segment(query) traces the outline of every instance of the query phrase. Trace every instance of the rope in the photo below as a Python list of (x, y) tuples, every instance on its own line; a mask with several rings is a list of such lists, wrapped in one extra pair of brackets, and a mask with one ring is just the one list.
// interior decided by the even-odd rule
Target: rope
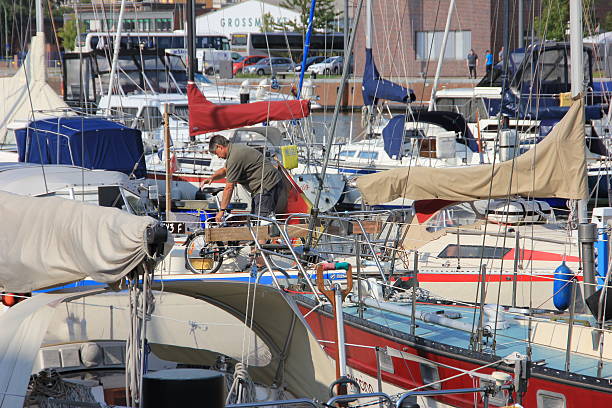
[(233, 381), (229, 389), (225, 404), (238, 404), (243, 403), (256, 402), (256, 397), (255, 386), (248, 372), (246, 365), (240, 362), (237, 362), (234, 369)]

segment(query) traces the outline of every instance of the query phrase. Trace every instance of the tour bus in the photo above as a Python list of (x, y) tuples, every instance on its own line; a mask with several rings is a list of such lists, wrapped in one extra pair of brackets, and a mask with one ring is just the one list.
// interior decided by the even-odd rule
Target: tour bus
[[(186, 48), (185, 35), (185, 31), (176, 31), (174, 32), (126, 32), (121, 34), (121, 49), (156, 49), (163, 53), (167, 49), (179, 49)], [(74, 51), (89, 52), (93, 50), (107, 48), (111, 49), (116, 33), (110, 32), (90, 32), (81, 36), (83, 40), (80, 45)], [(212, 49), (230, 51), (229, 39), (225, 36), (220, 34), (207, 34), (205, 35), (196, 35), (195, 44), (196, 49)]]
[[(303, 50), (304, 42), (304, 38), (301, 33), (279, 32), (269, 32), (267, 33), (235, 33), (231, 35), (231, 47), (232, 51), (237, 52), (243, 55), (276, 55), (289, 52), (300, 55)], [(344, 51), (344, 35), (341, 33), (325, 33), (321, 34), (312, 34), (311, 40), (310, 51), (312, 53), (332, 52), (337, 53)]]

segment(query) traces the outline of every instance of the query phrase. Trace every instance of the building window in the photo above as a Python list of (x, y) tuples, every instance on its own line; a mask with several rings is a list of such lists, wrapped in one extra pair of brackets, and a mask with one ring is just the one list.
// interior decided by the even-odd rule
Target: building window
[[(424, 31), (420, 32), (416, 32), (416, 54), (418, 60), (437, 60), (440, 54), (444, 32), (442, 31)], [(471, 47), (471, 31), (449, 31), (444, 58), (446, 60), (460, 60), (465, 59)]]

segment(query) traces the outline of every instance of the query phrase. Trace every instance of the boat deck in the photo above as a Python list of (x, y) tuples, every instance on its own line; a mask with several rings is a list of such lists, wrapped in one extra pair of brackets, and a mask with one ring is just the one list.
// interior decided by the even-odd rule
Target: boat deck
[[(428, 304), (418, 303), (416, 313), (430, 313), (441, 316), (443, 312), (460, 313), (460, 317), (451, 321), (463, 323), (467, 330), (456, 329), (417, 319), (416, 335), (425, 339), (468, 349), (470, 348), (471, 328), (477, 329), (479, 314), (478, 308), (467, 306)], [(531, 326), (532, 330), (532, 359), (540, 365), (551, 369), (565, 371), (567, 332), (567, 324), (553, 321), (547, 315), (533, 315)], [(527, 355), (529, 323), (527, 316), (503, 312), (504, 317), (511, 325), (505, 329), (500, 329), (483, 339), (483, 351), (504, 357), (516, 352)], [(573, 344), (570, 363), (570, 371), (577, 374), (598, 377), (597, 370), (600, 353), (592, 348), (592, 327), (576, 324), (573, 329), (572, 340)], [(390, 311), (369, 307), (364, 308), (363, 318), (368, 321), (410, 335), (411, 319), (410, 315), (411, 303), (389, 302), (387, 303), (406, 310), (405, 315)], [(612, 361), (606, 360), (610, 355), (608, 346), (604, 343), (604, 353), (602, 378), (612, 378)], [(345, 313), (357, 317), (359, 313), (357, 306), (344, 306)], [(589, 322), (594, 327), (594, 320), (591, 316), (580, 315), (575, 318)], [(610, 341), (610, 333), (606, 333), (605, 340)], [(495, 341), (495, 350), (491, 347)]]

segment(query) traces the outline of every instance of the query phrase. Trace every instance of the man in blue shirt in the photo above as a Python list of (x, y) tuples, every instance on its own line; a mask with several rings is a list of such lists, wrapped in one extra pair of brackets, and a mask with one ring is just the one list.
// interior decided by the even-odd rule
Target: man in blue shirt
[(493, 67), (493, 54), (489, 51), (491, 50), (486, 50), (485, 55), (485, 60), (486, 74), (489, 75), (490, 75), (491, 72)]

